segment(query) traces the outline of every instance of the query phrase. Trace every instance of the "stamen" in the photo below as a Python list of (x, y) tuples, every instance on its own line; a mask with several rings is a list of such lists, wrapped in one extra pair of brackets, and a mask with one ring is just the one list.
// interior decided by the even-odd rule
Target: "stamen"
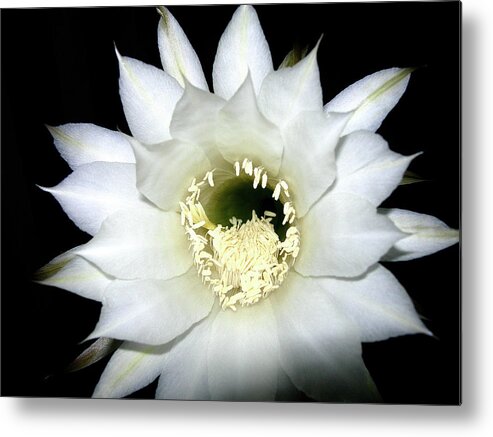
[(279, 182), (278, 184), (276, 184), (272, 197), (277, 201), (279, 198), (281, 190), (281, 186)]
[(207, 178), (208, 182), (211, 187), (214, 187), (213, 174), (214, 170), (208, 173), (208, 177)]
[(258, 186), (260, 181), (261, 175), (261, 169), (257, 167), (255, 167), (254, 172), (254, 178), (253, 187), (255, 190)]
[[(293, 224), (297, 213), (291, 201), (283, 204), (283, 225), (289, 223), (285, 239), (281, 242), (271, 222), (277, 214), (266, 210), (260, 218), (253, 209), (251, 219), (245, 222), (233, 216), (229, 220), (230, 226), (216, 225), (210, 221), (199, 199), (201, 186), (207, 181), (210, 188), (214, 188), (213, 174), (215, 170), (206, 172), (202, 181), (198, 183), (195, 177), (188, 189), (189, 195), (184, 202), (180, 202), (181, 223), (184, 227), (189, 240), (194, 262), (201, 280), (217, 295), (222, 308), (236, 311), (238, 305), (243, 306), (253, 305), (280, 287), (299, 252), (300, 236), (298, 229)], [(254, 167), (252, 161), (245, 158), (240, 166), (239, 160), (233, 164), (236, 177), (240, 176), (242, 170), (247, 176), (253, 176), (253, 188), (257, 189), (261, 182), (262, 189), (267, 188), (268, 176), (263, 167)], [(290, 198), (287, 181), (281, 180), (275, 186), (272, 197), (278, 202), (282, 191), (286, 198)]]
[(253, 166), (251, 161), (248, 161), (245, 169), (245, 171), (250, 177), (252, 174)]
[(262, 188), (265, 189), (267, 185), (268, 179), (267, 173), (264, 173), (262, 176)]

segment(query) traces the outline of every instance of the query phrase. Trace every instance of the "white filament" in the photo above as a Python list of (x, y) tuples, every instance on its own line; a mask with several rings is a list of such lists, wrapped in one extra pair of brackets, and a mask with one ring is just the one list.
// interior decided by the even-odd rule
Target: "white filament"
[[(252, 210), (252, 217), (244, 223), (235, 217), (230, 218), (230, 226), (216, 225), (210, 221), (200, 201), (201, 186), (207, 181), (210, 188), (214, 187), (213, 170), (206, 173), (202, 181), (198, 183), (195, 178), (188, 189), (189, 195), (184, 202), (180, 202), (182, 224), (185, 228), (198, 272), (202, 279), (218, 297), (223, 309), (229, 308), (235, 311), (237, 305), (246, 306), (254, 304), (267, 296), (281, 285), (299, 252), (300, 236), (298, 229), (292, 225), (296, 217), (296, 211), (291, 201), (284, 203), (283, 212), (283, 226), (288, 222), (291, 226), (287, 229), (285, 241), (281, 242), (271, 222), (277, 214), (266, 210), (261, 218)], [(253, 177), (253, 188), (257, 189), (260, 183), (263, 190), (267, 187), (268, 177), (263, 167), (254, 167), (252, 161), (244, 159), (240, 167), (239, 161), (234, 163), (235, 177), (240, 176), (242, 170), (246, 175)], [(281, 179), (275, 186), (272, 197), (278, 202), (282, 192), (286, 199), (290, 197), (287, 183)]]

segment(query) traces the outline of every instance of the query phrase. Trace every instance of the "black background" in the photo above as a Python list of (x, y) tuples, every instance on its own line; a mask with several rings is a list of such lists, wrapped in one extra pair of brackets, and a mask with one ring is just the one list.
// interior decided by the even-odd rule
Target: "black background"
[[(2, 42), (2, 146), (2, 258), (1, 391), (3, 396), (35, 396), (90, 397), (106, 361), (74, 374), (64, 374), (62, 370), (85, 346), (78, 344), (93, 330), (101, 305), (56, 288), (35, 285), (31, 280), (33, 272), (59, 254), (90, 239), (75, 227), (52, 197), (34, 185), (55, 186), (71, 171), (56, 151), (44, 124), (55, 125), (73, 122), (89, 122), (112, 129), (128, 130), (118, 96), (118, 70), (113, 43), (123, 54), (160, 67), (156, 36), (158, 15), (154, 8), (125, 8), (49, 9), (3, 10), (1, 14)], [(321, 34), (325, 34), (318, 55), (325, 102), (359, 78), (384, 68), (422, 66), (412, 76), (407, 92), (379, 129), (393, 150), (406, 154), (425, 151), (409, 168), (430, 181), (398, 188), (382, 206), (403, 208), (434, 215), (456, 229), (459, 225), (460, 157), (460, 4), (456, 2), (401, 3), (256, 6), (276, 67), (294, 44), (313, 46)], [(386, 264), (407, 290), (436, 339), (420, 335), (400, 337), (383, 342), (364, 344), (364, 360), (387, 403), (458, 404), (460, 400), (460, 274), (458, 245), (431, 256), (409, 262)], [(200, 57), (209, 85), (217, 42), (236, 7), (232, 6), (170, 7), (184, 29)], [(154, 397), (152, 385), (132, 397)]]

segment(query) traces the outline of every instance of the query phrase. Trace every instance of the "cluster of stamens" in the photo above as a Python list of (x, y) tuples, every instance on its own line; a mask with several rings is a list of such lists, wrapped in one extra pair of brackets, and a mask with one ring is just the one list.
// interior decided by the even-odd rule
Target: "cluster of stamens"
[[(299, 252), (300, 236), (298, 229), (293, 224), (296, 218), (296, 211), (290, 199), (288, 184), (283, 180), (271, 180), (272, 197), (277, 201), (285, 200), (283, 207), (283, 226), (288, 224), (285, 239), (281, 242), (271, 221), (277, 216), (273, 211), (264, 211), (262, 217), (258, 217), (257, 213), (253, 210), (251, 218), (245, 222), (235, 217), (231, 217), (229, 226), (215, 224), (210, 221), (200, 200), (201, 190), (214, 188), (214, 170), (206, 173), (199, 183), (195, 177), (188, 189), (189, 194), (184, 202), (180, 202), (181, 214), (181, 222), (184, 227), (189, 240), (195, 266), (202, 281), (218, 296), (220, 304), (223, 309), (229, 308), (236, 311), (237, 305), (244, 306), (251, 305), (268, 296), (271, 292), (280, 287)], [(234, 162), (235, 177), (239, 177), (243, 173), (253, 178), (253, 189), (266, 189), (269, 182), (268, 174), (263, 167), (254, 167), (252, 161), (246, 159), (241, 162)]]

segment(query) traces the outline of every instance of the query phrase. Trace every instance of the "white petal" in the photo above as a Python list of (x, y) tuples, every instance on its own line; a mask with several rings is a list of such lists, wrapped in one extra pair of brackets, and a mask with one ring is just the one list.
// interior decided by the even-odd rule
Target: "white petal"
[(102, 301), (104, 291), (108, 285), (112, 282), (112, 279), (92, 264), (79, 256), (75, 255), (76, 248), (62, 254), (58, 256), (36, 272), (36, 276), (37, 282), (47, 285), (57, 287), (74, 293), (86, 298), (98, 301)]
[(352, 401), (361, 402), (378, 400), (378, 395), (361, 356), (361, 346), (358, 331), (351, 321), (345, 318), (332, 303), (327, 293), (320, 290), (314, 281), (291, 272), (283, 284), (281, 289), (271, 294), (276, 317), (279, 336), (281, 365), (295, 386), (314, 399), (324, 401)]
[(329, 293), (344, 314), (352, 320), (359, 328), (361, 340), (365, 342), (369, 342), (385, 340), (391, 337), (409, 334), (423, 333), (430, 335), (430, 331), (424, 325), (417, 314), (412, 302), (405, 290), (393, 275), (379, 264), (359, 278), (344, 279), (323, 277), (314, 279), (319, 287)]
[(388, 217), (401, 231), (411, 235), (396, 242), (390, 251), (385, 255), (384, 259), (388, 261), (404, 261), (418, 258), (429, 255), (455, 244), (459, 241), (459, 234), (458, 230), (452, 229), (440, 220), (432, 216), (399, 209), (381, 209), (380, 211)]
[(203, 320), (179, 337), (174, 340), (169, 351), (166, 355), (163, 365), (163, 369), (156, 392), (156, 398), (161, 399), (202, 400), (210, 400), (210, 395), (208, 385), (208, 371), (207, 356), (211, 327), (218, 309), (216, 306), (208, 317)]
[(67, 124), (55, 127), (47, 127), (54, 139), (54, 143), (58, 151), (73, 170), (81, 165), (98, 161), (130, 163), (134, 163), (135, 161), (132, 150), (124, 134), (106, 129), (92, 124)]
[(140, 208), (144, 209), (149, 207), (136, 188), (135, 164), (101, 162), (94, 162), (80, 166), (57, 186), (50, 188), (40, 188), (50, 193), (59, 201), (64, 211), (75, 224), (82, 230), (92, 235), (96, 234), (99, 230), (103, 221), (110, 215), (119, 210), (129, 208)]
[(364, 199), (345, 193), (329, 194), (323, 197), (308, 213), (303, 219), (301, 230), (302, 240), (301, 249), (295, 267), (296, 271), (306, 276), (328, 276), (353, 277), (363, 273), (380, 259), (398, 239), (402, 238), (403, 234), (397, 229), (389, 219), (382, 215), (377, 214), (376, 207)]
[(213, 67), (213, 76), (214, 92), (221, 97), (227, 99), (234, 95), (245, 79), (249, 71), (257, 94), (265, 77), (273, 68), (270, 51), (255, 10), (252, 6), (244, 5), (237, 8), (231, 20), (220, 39)]
[(252, 306), (240, 308), (235, 312), (230, 310), (220, 311), (213, 323), (208, 350), (208, 358), (209, 386), (211, 398), (215, 400), (242, 400), (261, 401), (274, 400), (277, 390), (279, 355), (276, 323), (269, 300), (265, 300)]
[(121, 279), (168, 279), (184, 273), (188, 270), (192, 263), (192, 257), (188, 250), (188, 242), (181, 225), (179, 215), (173, 212), (165, 212), (154, 209), (131, 209), (117, 212), (107, 219), (96, 236), (76, 252), (90, 261), (107, 273)]
[[(316, 57), (320, 41), (314, 49), (304, 58), (294, 66), (280, 69), (269, 74), (265, 79), (259, 94), (259, 105), (262, 112), (266, 117), (278, 126), (282, 126), (299, 113), (303, 111), (317, 111), (323, 108), (322, 91), (320, 81), (318, 65)], [(344, 111), (334, 111), (337, 112), (346, 112)]]
[(226, 102), (214, 94), (199, 89), (186, 82), (184, 94), (177, 104), (171, 121), (170, 130), (173, 138), (192, 143), (197, 146), (201, 147), (215, 167), (226, 167), (224, 159), (217, 149), (216, 142), (216, 125), (219, 112)]
[(344, 134), (347, 134), (357, 130), (363, 130), (376, 131), (392, 108), (396, 105), (407, 87), (412, 69), (390, 68), (365, 77), (347, 88), (337, 95), (335, 98), (325, 105), (326, 112), (344, 112), (355, 111), (347, 125)]
[(132, 133), (139, 141), (149, 144), (159, 143), (170, 138), (169, 126), (174, 108), (181, 95), (183, 90), (176, 80), (160, 69), (131, 58), (120, 56), (117, 52), (120, 68), (120, 95), (128, 124)]
[(216, 138), (218, 149), (227, 161), (231, 163), (237, 161), (242, 162), (245, 157), (252, 160), (255, 165), (263, 165), (274, 177), (279, 172), (283, 150), (283, 142), (279, 131), (276, 126), (268, 121), (259, 111), (251, 79), (249, 74), (237, 92), (228, 102), (220, 112), (216, 132)]
[(186, 197), (188, 188), (194, 177), (202, 175), (212, 168), (210, 163), (201, 149), (191, 144), (173, 140), (154, 145), (144, 145), (135, 140), (131, 140), (136, 156), (137, 180), (137, 189), (156, 205), (165, 210), (176, 210), (180, 200)]
[(336, 152), (337, 172), (336, 182), (331, 189), (334, 193), (344, 192), (353, 193), (366, 199), (377, 206), (390, 195), (399, 184), (409, 164), (418, 154), (410, 156), (403, 156), (390, 150), (386, 141), (379, 135), (365, 131), (358, 131), (350, 134), (343, 138)]
[(186, 274), (165, 281), (157, 280), (124, 281), (116, 280), (107, 288), (103, 300), (103, 306), (98, 324), (88, 338), (107, 337), (147, 344), (156, 345), (164, 344), (172, 340), (209, 314), (214, 301), (214, 296), (200, 281), (195, 268), (191, 268)]
[(327, 189), (332, 183), (336, 175), (335, 148), (348, 117), (348, 114), (332, 114), (328, 119), (322, 111), (302, 112), (287, 125), (283, 131), (284, 144), (285, 144), (280, 173), (294, 189), (296, 209), (298, 217), (304, 216), (310, 207)]
[(185, 80), (202, 89), (208, 90), (208, 86), (198, 57), (183, 30), (177, 21), (167, 8), (163, 7), (158, 7), (161, 17), (158, 28), (158, 42), (159, 50), (163, 67), (167, 73), (178, 81), (183, 88), (185, 85)]
[(284, 370), (281, 367), (278, 372), (278, 388), (276, 396), (276, 401), (298, 401), (300, 397), (301, 392), (293, 383)]
[(93, 398), (120, 398), (128, 395), (150, 384), (160, 375), (163, 358), (167, 348), (163, 346), (158, 347), (128, 342), (125, 342), (113, 355), (106, 367), (97, 385), (93, 394)]

